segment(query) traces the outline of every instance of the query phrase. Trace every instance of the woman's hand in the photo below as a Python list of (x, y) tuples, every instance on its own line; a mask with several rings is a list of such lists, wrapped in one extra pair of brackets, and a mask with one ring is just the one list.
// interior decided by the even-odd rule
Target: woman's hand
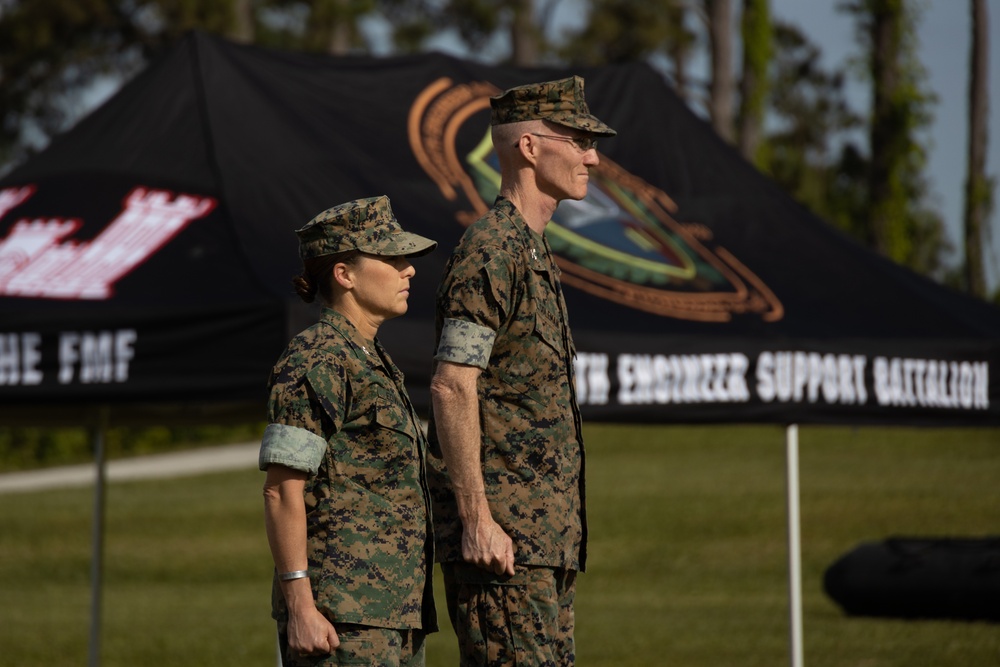
[(303, 655), (322, 655), (332, 653), (340, 644), (339, 638), (333, 626), (327, 618), (314, 607), (310, 609), (305, 609), (297, 613), (290, 613), (287, 631), (289, 648)]

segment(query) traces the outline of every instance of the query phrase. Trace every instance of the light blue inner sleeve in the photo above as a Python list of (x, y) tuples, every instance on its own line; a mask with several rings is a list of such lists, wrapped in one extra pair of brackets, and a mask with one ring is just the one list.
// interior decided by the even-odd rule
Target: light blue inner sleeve
[(496, 336), (496, 332), (487, 327), (466, 321), (449, 318), (444, 321), (438, 346), (434, 359), (478, 367), (485, 370), (489, 361)]
[(278, 464), (313, 475), (318, 471), (326, 452), (327, 442), (321, 437), (303, 428), (280, 424), (270, 424), (264, 429), (259, 456), (259, 468), (265, 471), (270, 464)]

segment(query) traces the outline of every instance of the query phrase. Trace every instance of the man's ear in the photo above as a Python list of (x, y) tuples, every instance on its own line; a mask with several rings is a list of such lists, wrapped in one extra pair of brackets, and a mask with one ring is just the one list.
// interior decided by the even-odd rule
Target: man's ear
[(529, 133), (530, 134), (523, 134), (519, 140), (518, 149), (523, 159), (534, 165), (537, 161), (537, 155), (540, 143), (537, 137)]

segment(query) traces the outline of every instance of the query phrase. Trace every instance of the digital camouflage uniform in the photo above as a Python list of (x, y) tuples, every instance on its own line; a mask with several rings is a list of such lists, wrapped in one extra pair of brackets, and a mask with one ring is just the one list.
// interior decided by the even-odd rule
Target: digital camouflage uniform
[[(262, 470), (273, 462), (311, 473), (305, 489), (309, 570), (317, 607), (333, 621), (390, 628), (435, 630), (436, 624), (428, 572), (432, 546), (426, 495), (423, 489), (425, 443), (399, 371), (379, 343), (364, 340), (347, 319), (334, 310), (324, 309), (320, 321), (294, 337), (272, 371), (268, 421), (259, 458)], [(280, 620), (288, 615), (276, 579), (273, 592), (273, 616)]]
[[(492, 517), (513, 540), (516, 575), (496, 575), (462, 562), (462, 526), (431, 416), (429, 484), (434, 505), (437, 559), (443, 564), (450, 616), (458, 636), (463, 665), (571, 666), (575, 660), (573, 643), (575, 576), (586, 564), (586, 527), (583, 440), (575, 387), (573, 359), (575, 354), (557, 267), (546, 238), (532, 230), (512, 202), (500, 196), (487, 214), (468, 228), (450, 260), (437, 295), (436, 314), (437, 347), (434, 359), (482, 368), (478, 383), (482, 475)], [(583, 79), (575, 78), (516, 87), (491, 100), (492, 125), (542, 119), (599, 136), (613, 136), (616, 132), (589, 113), (583, 94)]]
[[(511, 202), (500, 197), (492, 210), (467, 230), (446, 269), (446, 277), (437, 294), (437, 359), (483, 368), (479, 383), (483, 478), (492, 516), (514, 541), (516, 564), (582, 569), (585, 564), (583, 449), (580, 417), (575, 396), (572, 358), (574, 354), (557, 269), (545, 238), (530, 229)], [(434, 429), (429, 429), (431, 442), (430, 483), (434, 506), (438, 561), (461, 561), (462, 529)]]

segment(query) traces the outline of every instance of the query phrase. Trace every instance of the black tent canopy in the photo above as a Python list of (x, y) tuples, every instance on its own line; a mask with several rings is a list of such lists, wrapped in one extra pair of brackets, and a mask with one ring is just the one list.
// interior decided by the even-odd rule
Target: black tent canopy
[[(383, 325), (379, 336), (405, 374), (415, 402), (426, 409), (433, 342), (433, 295), (448, 255), (466, 226), (492, 204), (500, 180), (488, 132), (489, 96), (516, 84), (583, 75), (591, 110), (620, 134), (599, 144), (600, 158), (585, 201), (562, 202), (546, 232), (562, 272), (577, 353), (578, 394), (587, 420), (668, 423), (732, 422), (1000, 425), (1000, 385), (990, 372), (1000, 360), (1000, 310), (934, 283), (869, 252), (805, 210), (742, 160), (644, 64), (569, 69), (490, 66), (435, 53), (391, 58), (313, 56), (264, 50), (194, 33), (41, 153), (0, 180), (0, 419), (3, 423), (89, 421), (96, 424), (263, 418), (267, 372), (290, 336), (313, 321), (317, 311), (299, 302), (289, 284), (299, 267), (293, 230), (327, 207), (352, 199), (387, 194), (403, 227), (439, 241), (438, 251), (417, 261), (408, 315)], [(793, 664), (801, 664), (797, 489), (797, 427), (790, 425), (788, 445)], [(95, 557), (95, 588), (99, 589), (100, 557)]]

